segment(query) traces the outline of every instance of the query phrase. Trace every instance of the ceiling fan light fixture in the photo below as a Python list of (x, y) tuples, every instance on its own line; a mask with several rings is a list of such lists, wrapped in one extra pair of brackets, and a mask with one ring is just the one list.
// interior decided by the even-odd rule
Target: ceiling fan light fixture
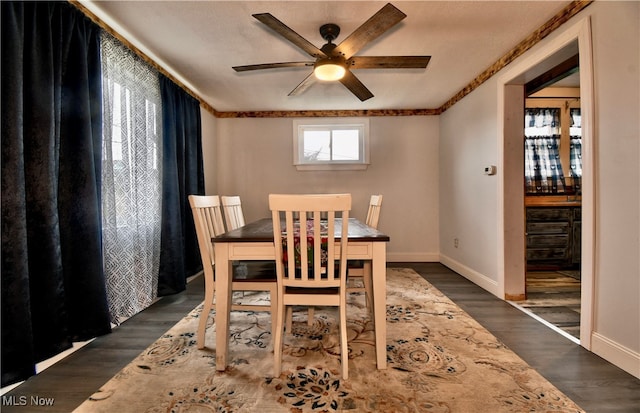
[(330, 59), (324, 59), (317, 62), (314, 69), (314, 73), (317, 79), (324, 81), (334, 81), (342, 79), (346, 72), (345, 65)]
[(337, 80), (359, 99), (364, 101), (374, 96), (352, 71), (359, 69), (383, 69), (426, 68), (431, 56), (355, 56), (361, 49), (397, 24), (407, 16), (389, 2), (383, 7), (338, 44), (333, 43), (339, 36), (340, 28), (337, 24), (329, 23), (320, 26), (320, 36), (328, 42), (319, 49), (275, 17), (269, 13), (260, 13), (251, 15), (288, 41), (289, 41), (315, 59), (313, 63), (309, 61), (286, 62), (238, 66), (232, 68), (238, 72), (250, 70), (269, 69), (292, 67), (309, 67), (313, 65), (313, 72), (305, 77), (303, 81), (290, 92), (289, 97), (301, 93), (318, 80), (326, 82), (333, 82)]

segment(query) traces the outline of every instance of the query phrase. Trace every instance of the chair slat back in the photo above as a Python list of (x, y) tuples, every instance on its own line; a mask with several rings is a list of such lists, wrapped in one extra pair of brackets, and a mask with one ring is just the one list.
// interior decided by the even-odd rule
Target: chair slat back
[(225, 223), (226, 221), (227, 230), (232, 230), (241, 227), (245, 225), (245, 221), (241, 203), (241, 200), (239, 196), (221, 196), (221, 203), (223, 208)]
[[(272, 212), (274, 231), (274, 245), (276, 253), (276, 270), (279, 283), (284, 286), (311, 287), (343, 287), (346, 279), (346, 255), (339, 252), (347, 250), (348, 236), (348, 220), (351, 207), (351, 194), (290, 195), (270, 194), (269, 205)], [(335, 236), (336, 217), (342, 218), (341, 232)], [(340, 249), (336, 246), (338, 236), (340, 240)], [(284, 216), (284, 233), (282, 222), (282, 216)], [(338, 261), (337, 272), (335, 262)]]
[(204, 265), (209, 262), (212, 267), (215, 261), (214, 258), (212, 238), (225, 232), (219, 196), (215, 195), (206, 196), (200, 195), (189, 195), (189, 200), (192, 210), (201, 256)]
[(383, 196), (381, 195), (371, 195), (370, 201), (367, 215), (365, 223), (369, 226), (377, 229), (378, 224), (380, 215), (381, 207)]

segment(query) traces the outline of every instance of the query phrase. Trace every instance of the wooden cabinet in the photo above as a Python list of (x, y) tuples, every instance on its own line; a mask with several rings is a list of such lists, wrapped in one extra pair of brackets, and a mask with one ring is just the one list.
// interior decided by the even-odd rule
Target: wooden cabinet
[(571, 256), (573, 265), (576, 266), (580, 265), (581, 257), (581, 208), (577, 207), (573, 209), (572, 236), (572, 252)]
[(566, 206), (560, 207), (550, 206), (542, 207), (526, 207), (526, 251), (527, 267), (531, 269), (554, 268), (571, 268), (580, 263), (580, 244), (581, 210), (579, 206)]

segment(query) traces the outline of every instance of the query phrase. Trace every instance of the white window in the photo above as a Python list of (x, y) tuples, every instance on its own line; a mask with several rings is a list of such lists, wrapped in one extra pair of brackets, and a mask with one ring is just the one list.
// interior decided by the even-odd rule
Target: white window
[(353, 170), (366, 169), (369, 163), (369, 150), (368, 146), (369, 120), (365, 118), (337, 118), (325, 119), (299, 119), (293, 121), (293, 132), (294, 164), (298, 170)]

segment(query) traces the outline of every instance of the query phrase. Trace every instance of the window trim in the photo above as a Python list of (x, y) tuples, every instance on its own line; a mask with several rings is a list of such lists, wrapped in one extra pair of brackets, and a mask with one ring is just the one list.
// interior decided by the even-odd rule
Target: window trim
[[(347, 117), (343, 118), (311, 118), (295, 119), (293, 122), (293, 165), (300, 171), (329, 170), (366, 170), (370, 163), (369, 124), (369, 118), (362, 118)], [(359, 138), (360, 153), (361, 159), (358, 161), (326, 161), (304, 162), (301, 152), (303, 136), (300, 132), (306, 127), (319, 127), (317, 126), (333, 128), (332, 127), (338, 128), (348, 126), (356, 126), (362, 129), (362, 134)]]

